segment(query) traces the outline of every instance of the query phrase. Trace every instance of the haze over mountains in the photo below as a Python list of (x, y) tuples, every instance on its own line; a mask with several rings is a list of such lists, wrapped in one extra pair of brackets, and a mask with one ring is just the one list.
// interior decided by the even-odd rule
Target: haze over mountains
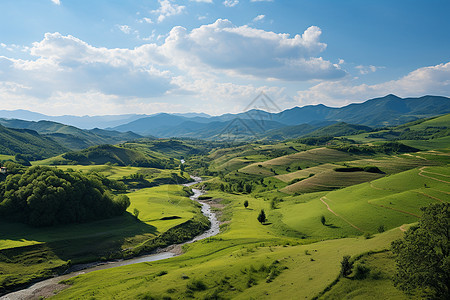
[[(438, 96), (425, 96), (418, 98), (400, 98), (394, 95), (388, 95), (384, 97), (368, 100), (362, 103), (352, 104), (339, 108), (328, 107), (322, 104), (296, 107), (279, 112), (269, 112), (255, 109), (237, 114), (227, 114), (212, 117), (208, 115), (200, 113), (172, 114), (162, 113), (151, 115), (140, 115), (136, 114), (97, 116), (48, 116), (23, 110), (17, 111), (0, 111), (0, 118), (11, 118), (31, 121), (46, 120), (55, 122), (27, 122), (16, 120), (0, 120), (0, 124), (7, 127), (16, 128), (32, 129), (42, 134), (49, 135), (66, 147), (74, 149), (80, 149), (100, 143), (116, 143), (127, 140), (136, 139), (143, 136), (166, 137), (183, 137), (207, 139), (219, 138), (225, 134), (231, 134), (242, 138), (249, 137), (276, 139), (282, 139), (302, 136), (313, 133), (317, 129), (340, 122), (376, 127), (401, 124), (421, 118), (450, 113), (450, 98)], [(78, 128), (97, 128), (89, 130), (82, 130)], [(59, 122), (64, 124), (53, 123)]]

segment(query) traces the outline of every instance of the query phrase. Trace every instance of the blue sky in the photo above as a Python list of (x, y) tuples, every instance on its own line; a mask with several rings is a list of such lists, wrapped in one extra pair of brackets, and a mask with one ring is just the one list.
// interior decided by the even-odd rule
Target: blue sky
[(82, 115), (170, 112), (205, 112), (213, 115), (241, 111), (263, 90), (281, 109), (320, 103), (337, 107), (392, 93), (404, 97), (419, 96), (428, 94), (450, 96), (450, 1), (426, 0), (370, 1), (300, 0), (294, 1), (220, 0), (145, 0), (1, 0), (0, 5), (0, 109), (26, 109), (53, 115), (69, 114)]

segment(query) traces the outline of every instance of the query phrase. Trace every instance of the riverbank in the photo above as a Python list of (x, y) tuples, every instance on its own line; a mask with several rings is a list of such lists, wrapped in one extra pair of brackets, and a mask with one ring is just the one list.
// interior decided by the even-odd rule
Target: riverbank
[[(165, 259), (181, 254), (181, 249), (180, 244), (189, 243), (215, 235), (219, 232), (219, 225), (215, 215), (207, 204), (198, 201), (198, 197), (204, 194), (203, 190), (193, 189), (194, 194), (189, 198), (202, 204), (202, 217), (194, 218), (170, 229), (164, 233), (132, 249), (128, 250), (128, 253), (122, 254), (125, 257), (136, 256), (151, 252), (156, 252), (156, 254), (146, 255), (124, 260), (116, 260), (108, 262), (98, 262), (98, 263), (73, 266), (69, 271), (71, 273), (60, 276), (39, 282), (25, 289), (12, 293), (7, 294), (0, 299), (31, 299), (43, 296), (42, 294), (49, 290), (47, 286), (54, 286), (60, 288), (58, 284), (61, 280), (65, 280), (78, 275), (95, 271), (105, 269), (143, 262), (146, 262)], [(193, 177), (194, 182), (183, 185), (188, 186), (201, 182), (201, 178)]]

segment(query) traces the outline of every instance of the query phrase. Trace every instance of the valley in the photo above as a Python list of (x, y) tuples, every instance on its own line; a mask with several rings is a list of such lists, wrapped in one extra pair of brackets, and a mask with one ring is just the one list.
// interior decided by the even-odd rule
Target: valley
[[(37, 289), (30, 299), (49, 297), (53, 299), (297, 299), (384, 298), (409, 299), (410, 295), (394, 287), (395, 257), (390, 244), (421, 221), (424, 206), (450, 203), (450, 173), (449, 114), (442, 114), (400, 123), (397, 119), (389, 126), (367, 127), (367, 122), (359, 125), (335, 122), (297, 136), (290, 124), (285, 133), (256, 138), (241, 133), (238, 139), (157, 138), (129, 132), (125, 135), (104, 130), (96, 132), (96, 141), (84, 130), (69, 126), (64, 133), (91, 141), (76, 145), (54, 138), (55, 133), (34, 127), (41, 122), (14, 122), (28, 128), (5, 128), (2, 132), (10, 146), (1, 151), (0, 159), (8, 174), (0, 174), (0, 215), (0, 299), (18, 299), (12, 293), (57, 274), (61, 275), (85, 264), (119, 261), (118, 267), (81, 272), (52, 281), (52, 289)], [(94, 220), (39, 226), (21, 221), (19, 212), (10, 213), (9, 201), (17, 201), (25, 191), (25, 186), (14, 190), (11, 185), (34, 170), (81, 178), (95, 180), (112, 199), (127, 197), (130, 203), (120, 214)], [(211, 228), (210, 220), (202, 213), (201, 204), (191, 200), (194, 194), (202, 203), (206, 203), (217, 218), (219, 233), (186, 243)], [(143, 261), (139, 259), (162, 251), (171, 251), (177, 255), (159, 260)], [(341, 276), (341, 261), (348, 254), (354, 266), (348, 276)], [(44, 181), (56, 188), (67, 188), (44, 176)], [(33, 145), (47, 150), (37, 155)], [(427, 290), (417, 290), (415, 296), (426, 295)], [(263, 210), (266, 219), (257, 218)], [(42, 146), (41, 141), (47, 141), (49, 148)], [(115, 139), (105, 142), (106, 135)], [(202, 180), (192, 181), (198, 175)], [(55, 208), (56, 215), (63, 210)]]

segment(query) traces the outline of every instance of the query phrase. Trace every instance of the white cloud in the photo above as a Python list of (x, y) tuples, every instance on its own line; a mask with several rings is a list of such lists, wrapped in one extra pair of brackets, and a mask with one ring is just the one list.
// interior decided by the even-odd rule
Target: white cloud
[(344, 77), (346, 73), (337, 65), (336, 65), (316, 55), (326, 49), (326, 44), (319, 42), (321, 31), (317, 26), (310, 26), (303, 34), (292, 37), (288, 34), (279, 34), (244, 26), (237, 27), (227, 20), (218, 19), (214, 24), (204, 25), (189, 32), (184, 27), (173, 27), (162, 48), (165, 55), (171, 58), (177, 66), (183, 69), (192, 71), (210, 69), (216, 71), (226, 72), (244, 76), (249, 76), (267, 79), (273, 78), (282, 80), (297, 81), (316, 79), (328, 79)]
[(58, 5), (62, 4), (60, 2), (60, 0), (51, 0), (54, 4)]
[(373, 73), (380, 69), (382, 69), (385, 67), (382, 67), (370, 65), (367, 66), (359, 65), (355, 67), (359, 72), (362, 75), (367, 75), (365, 74)]
[(153, 20), (149, 18), (145, 17), (141, 19), (137, 22), (142, 23), (153, 24)]
[(265, 15), (260, 15), (256, 16), (253, 20), (253, 22), (257, 22), (263, 20), (265, 17)]
[(239, 5), (239, 0), (225, 0), (224, 2), (223, 0), (223, 5), (229, 7), (233, 7), (237, 5), (238, 3)]
[(130, 34), (131, 32), (131, 27), (127, 25), (118, 25), (119, 29), (124, 33), (126, 34)]
[(173, 88), (170, 82), (170, 72), (159, 69), (156, 62), (164, 62), (165, 58), (157, 53), (157, 46), (150, 44), (144, 45), (134, 49), (111, 49), (94, 47), (72, 36), (63, 36), (58, 33), (47, 33), (42, 41), (34, 43), (29, 53), (36, 59), (24, 60), (0, 57), (0, 81), (7, 80), (31, 87), (26, 92), (43, 98), (49, 97), (56, 92), (70, 92), (77, 93), (88, 90), (94, 90), (107, 95), (117, 95), (125, 97), (153, 97), (162, 95)]
[(187, 7), (180, 5), (174, 4), (169, 0), (158, 0), (160, 6), (157, 10), (153, 10), (152, 13), (158, 15), (157, 20), (158, 23), (160, 23), (166, 19), (168, 17), (178, 15), (182, 13), (185, 9)]
[(340, 106), (355, 102), (361, 102), (370, 98), (382, 96), (389, 94), (394, 94), (401, 97), (405, 97), (422, 96), (427, 94), (434, 95), (442, 95), (446, 96), (450, 95), (450, 62), (432, 66), (420, 68), (411, 72), (405, 76), (399, 79), (372, 85), (364, 84), (354, 84), (353, 79), (347, 79), (342, 81), (328, 82), (322, 82), (304, 91), (298, 91), (296, 98), (299, 104), (323, 103), (334, 106)]

